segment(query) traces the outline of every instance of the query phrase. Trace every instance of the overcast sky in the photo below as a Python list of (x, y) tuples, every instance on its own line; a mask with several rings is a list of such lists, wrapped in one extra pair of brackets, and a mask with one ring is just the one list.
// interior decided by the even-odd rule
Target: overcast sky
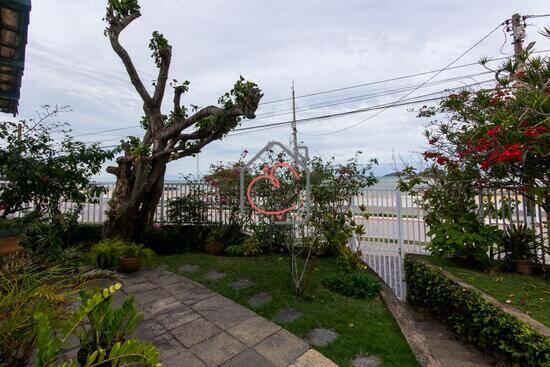
[[(529, 14), (549, 14), (550, 7), (546, 0), (438, 1), (305, 0), (299, 1), (282, 0), (274, 1), (243, 0), (229, 1), (140, 0), (143, 15), (123, 33), (121, 40), (131, 54), (144, 82), (148, 84), (156, 77), (156, 69), (149, 55), (148, 43), (152, 31), (157, 30), (164, 34), (174, 48), (170, 78), (191, 81), (191, 90), (183, 102), (202, 106), (216, 103), (218, 97), (232, 86), (240, 74), (257, 83), (265, 93), (264, 102), (289, 97), (293, 80), (297, 96), (442, 68), (514, 13)], [(70, 105), (73, 112), (63, 116), (63, 120), (70, 122), (76, 136), (115, 128), (131, 127), (121, 131), (80, 136), (83, 141), (100, 141), (108, 147), (127, 135), (141, 135), (139, 120), (142, 113), (140, 99), (130, 83), (122, 65), (103, 35), (105, 0), (34, 0), (31, 15), (26, 64), (21, 93), (19, 119), (31, 118), (41, 105)], [(383, 174), (392, 171), (392, 153), (409, 157), (425, 145), (422, 132), (427, 121), (419, 120), (410, 106), (392, 108), (357, 126), (339, 133), (335, 131), (366, 119), (374, 112), (369, 112), (299, 125), (299, 138), (313, 153), (344, 160), (360, 149), (366, 158), (377, 157), (381, 163), (376, 173)], [(417, 77), (297, 99), (298, 119), (378, 105), (400, 99), (407, 91), (375, 98), (371, 94), (401, 87), (419, 85), (431, 75)], [(291, 128), (286, 126), (279, 129), (236, 134), (206, 147), (198, 160), (203, 174), (211, 162), (235, 160), (244, 148), (254, 153), (270, 140), (289, 141)], [(461, 59), (456, 65), (479, 61), (480, 56), (501, 57), (513, 51), (501, 29)], [(291, 117), (289, 101), (260, 106), (257, 121), (244, 121), (242, 127), (286, 121)], [(489, 79), (492, 75), (478, 75), (458, 81), (442, 83), (417, 90), (412, 97)], [(548, 17), (528, 21), (528, 42), (537, 41), (537, 49), (550, 49), (550, 44), (538, 34), (538, 28), (549, 24)], [(167, 179), (175, 179), (182, 173), (196, 173), (195, 158), (184, 158), (168, 166)], [(446, 80), (451, 77), (483, 73), (481, 65), (442, 72), (434, 81)], [(169, 113), (170, 103), (165, 103), (165, 113)], [(97, 179), (112, 179), (106, 173)]]

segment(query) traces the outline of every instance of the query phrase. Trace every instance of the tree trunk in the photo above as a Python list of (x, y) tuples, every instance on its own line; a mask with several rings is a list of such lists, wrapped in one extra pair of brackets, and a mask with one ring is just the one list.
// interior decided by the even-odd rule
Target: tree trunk
[(104, 225), (103, 234), (105, 238), (119, 238), (132, 241), (138, 241), (142, 239), (147, 229), (153, 225), (157, 207), (163, 193), (164, 183), (164, 175), (166, 167), (166, 162), (158, 162), (152, 167), (145, 165), (134, 167), (134, 170), (124, 170), (124, 164), (119, 163), (116, 185), (111, 199), (107, 213), (108, 218)]

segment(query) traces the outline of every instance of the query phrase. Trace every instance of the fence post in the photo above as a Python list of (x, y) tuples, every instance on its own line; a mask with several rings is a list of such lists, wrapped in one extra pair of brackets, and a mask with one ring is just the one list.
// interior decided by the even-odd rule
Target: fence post
[(163, 223), (164, 223), (164, 202), (165, 188), (165, 184), (163, 184), (162, 193), (160, 199), (160, 211), (161, 209), (160, 218), (160, 222)]
[(398, 258), (399, 266), (398, 265), (399, 271), (398, 273), (401, 278), (401, 292), (400, 296), (401, 300), (406, 300), (406, 292), (407, 286), (404, 275), (404, 265), (405, 253), (404, 249), (403, 228), (403, 223), (402, 200), (402, 195), (400, 190), (396, 190), (397, 221), (398, 238), (399, 246), (399, 260)]

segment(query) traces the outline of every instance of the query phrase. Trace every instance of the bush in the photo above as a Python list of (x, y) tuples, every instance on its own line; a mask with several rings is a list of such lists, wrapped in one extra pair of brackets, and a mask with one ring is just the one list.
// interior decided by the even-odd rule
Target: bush
[(102, 236), (103, 224), (79, 224), (67, 232), (64, 242), (65, 246), (70, 246), (80, 244), (85, 244), (90, 245), (98, 242), (102, 240)]
[(336, 293), (349, 297), (357, 299), (365, 299), (369, 300), (374, 298), (379, 292), (381, 287), (379, 281), (371, 274), (361, 271), (357, 271), (352, 273), (338, 273), (322, 280), (323, 286)]
[(177, 224), (198, 224), (207, 222), (208, 218), (208, 206), (205, 201), (206, 193), (200, 190), (193, 190), (190, 194), (169, 200), (167, 213), (169, 222)]
[(211, 230), (211, 226), (183, 225), (163, 225), (159, 227), (149, 229), (140, 241), (150, 248), (158, 254), (167, 255), (181, 253), (194, 250), (202, 250), (205, 243)]
[(143, 245), (128, 242), (118, 239), (107, 239), (98, 243), (91, 248), (89, 255), (94, 265), (101, 269), (116, 269), (118, 266), (119, 260), (121, 256), (130, 257), (141, 257), (143, 262), (146, 264), (150, 263), (155, 254), (151, 249), (142, 247)]
[(247, 237), (243, 243), (239, 245), (228, 246), (225, 251), (229, 254), (235, 256), (243, 256), (247, 257), (256, 256), (261, 254), (261, 244), (257, 237), (253, 236)]
[(407, 257), (405, 261), (405, 272), (408, 289), (407, 296), (409, 303), (431, 312), (438, 318), (450, 325), (456, 334), (467, 342), (477, 345), (491, 355), (512, 366), (550, 366), (550, 338), (538, 333), (528, 325), (481, 298), (478, 292), (463, 288), (436, 270), (412, 257)]

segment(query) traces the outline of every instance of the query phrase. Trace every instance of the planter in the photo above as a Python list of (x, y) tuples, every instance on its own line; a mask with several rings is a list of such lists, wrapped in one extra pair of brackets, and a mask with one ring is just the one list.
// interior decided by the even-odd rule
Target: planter
[(522, 274), (526, 275), (530, 275), (533, 274), (532, 263), (531, 261), (527, 260), (513, 260), (516, 272)]
[(132, 273), (138, 271), (141, 265), (141, 257), (120, 257), (119, 260), (119, 267), (118, 265), (119, 272), (126, 273)]
[(224, 246), (222, 242), (218, 241), (210, 241), (205, 244), (205, 251), (207, 254), (214, 255), (221, 255), (224, 251)]
[(0, 240), (0, 255), (5, 256), (12, 254), (23, 249), (23, 248), (19, 245), (22, 240), (23, 239), (19, 236), (14, 236), (10, 237), (2, 238)]

